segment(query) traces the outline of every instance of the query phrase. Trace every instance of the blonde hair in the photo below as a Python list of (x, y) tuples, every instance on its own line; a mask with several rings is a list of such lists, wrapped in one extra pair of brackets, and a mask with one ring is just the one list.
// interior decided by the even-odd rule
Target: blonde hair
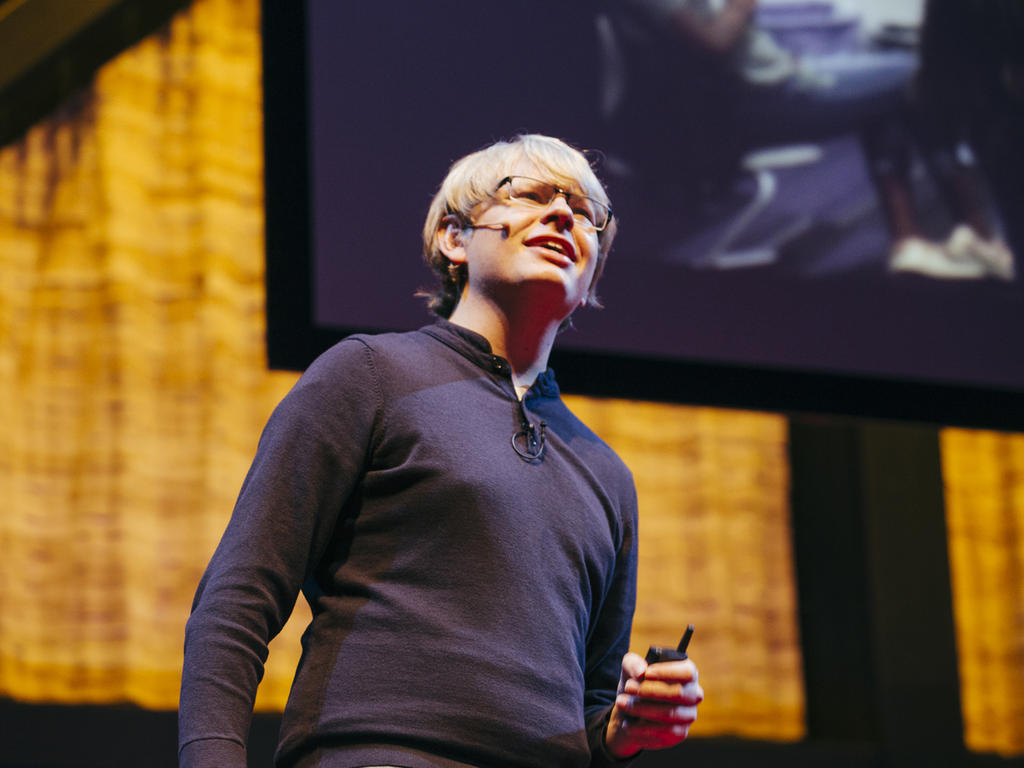
[[(428, 264), (440, 277), (440, 285), (435, 292), (425, 291), (420, 294), (429, 298), (429, 307), (444, 318), (450, 316), (458, 302), (466, 281), (466, 266), (453, 264), (438, 248), (436, 237), (446, 217), (454, 215), (463, 225), (471, 223), (471, 213), (476, 206), (492, 199), (496, 186), (504, 177), (509, 176), (520, 161), (528, 161), (558, 185), (568, 189), (578, 184), (583, 193), (608, 205), (608, 195), (584, 154), (559, 139), (538, 134), (520, 135), (509, 141), (500, 141), (460, 159), (453, 164), (433, 199), (428, 211), (423, 230), (423, 255)], [(598, 233), (599, 247), (596, 269), (587, 296), (587, 305), (600, 306), (596, 293), (596, 286), (616, 232), (616, 223), (613, 217), (604, 230)]]

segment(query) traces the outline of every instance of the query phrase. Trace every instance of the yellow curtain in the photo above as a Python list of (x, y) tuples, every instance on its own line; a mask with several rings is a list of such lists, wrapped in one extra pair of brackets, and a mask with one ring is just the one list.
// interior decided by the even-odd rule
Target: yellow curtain
[[(183, 626), (199, 574), (222, 530), (263, 421), (296, 376), (267, 373), (264, 358), (261, 105), (257, 1), (205, 0), (177, 17), (165, 32), (142, 42), (103, 68), (85, 93), (0, 154), (0, 422), (0, 549), (0, 693), (24, 699), (70, 702), (133, 701), (148, 707), (176, 706)], [(287, 685), (278, 671), (268, 676), (267, 694), (276, 703)]]
[(966, 743), (973, 750), (1011, 755), (1024, 753), (1024, 435), (947, 428), (941, 435), (954, 610), (960, 666), (961, 691)]

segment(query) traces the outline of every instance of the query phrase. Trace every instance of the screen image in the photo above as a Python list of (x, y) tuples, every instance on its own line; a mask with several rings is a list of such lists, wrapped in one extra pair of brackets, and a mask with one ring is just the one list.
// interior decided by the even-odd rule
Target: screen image
[(572, 359), (646, 361), (739, 372), (754, 370), (926, 386), (1014, 397), (1024, 394), (1021, 192), (1003, 178), (1014, 163), (979, 140), (977, 126), (956, 121), (955, 107), (942, 80), (943, 29), (923, 3), (763, 2), (724, 53), (701, 38), (718, 13), (715, 2), (648, 0), (582, 2), (461, 3), (448, 0), (356, 4), (307, 0), (305, 9), (311, 325), (338, 337), (353, 330), (406, 330), (431, 322), (423, 300), (413, 294), (434, 282), (422, 259), (421, 228), (431, 197), (453, 161), (496, 140), (533, 132), (557, 136), (588, 153), (609, 191), (619, 231), (598, 290), (605, 309), (579, 311), (556, 347)]

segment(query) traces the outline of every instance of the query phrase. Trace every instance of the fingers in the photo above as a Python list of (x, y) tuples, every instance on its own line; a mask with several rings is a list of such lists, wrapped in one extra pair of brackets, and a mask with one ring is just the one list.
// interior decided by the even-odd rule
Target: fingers
[(681, 706), (688, 707), (696, 707), (703, 699), (703, 690), (698, 683), (693, 683), (666, 685), (658, 683), (656, 687), (644, 685), (633, 690), (633, 686), (627, 686), (628, 689), (623, 691), (615, 697), (615, 703), (622, 701), (633, 707), (639, 702), (650, 702), (652, 706), (660, 708)]
[(618, 692), (641, 698), (674, 703), (697, 704), (703, 700), (703, 691), (698, 683), (698, 671), (692, 661), (687, 661), (656, 663), (648, 666), (643, 678), (632, 677), (623, 681)]
[(692, 660), (688, 659), (683, 661), (676, 661), (662, 662), (648, 666), (643, 677), (646, 680), (653, 680), (683, 682), (697, 682), (699, 678), (698, 669)]
[(619, 693), (639, 698), (650, 699), (663, 702), (697, 704), (703, 701), (703, 691), (699, 683), (675, 683), (656, 681), (649, 681), (639, 682), (635, 680), (627, 680)]
[(690, 725), (696, 720), (697, 708), (704, 698), (703, 690), (696, 684), (688, 684), (674, 697), (663, 699), (626, 694), (619, 694), (614, 703), (624, 716), (631, 718), (642, 718), (653, 722)]

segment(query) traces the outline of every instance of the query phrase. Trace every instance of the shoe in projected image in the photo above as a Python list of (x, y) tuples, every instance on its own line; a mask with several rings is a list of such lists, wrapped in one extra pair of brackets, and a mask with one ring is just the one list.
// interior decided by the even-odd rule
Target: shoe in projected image
[(1015, 276), (1014, 256), (1007, 245), (1001, 240), (997, 238), (985, 239), (969, 226), (962, 223), (955, 228), (945, 245), (946, 250), (956, 258), (976, 261), (984, 266), (989, 274), (1003, 280), (1012, 281)]
[(888, 268), (890, 272), (913, 272), (932, 277), (943, 279), (981, 279), (989, 273), (985, 265), (973, 258), (962, 258), (953, 254), (940, 245), (922, 238), (910, 237), (899, 241), (894, 246), (890, 256)]

